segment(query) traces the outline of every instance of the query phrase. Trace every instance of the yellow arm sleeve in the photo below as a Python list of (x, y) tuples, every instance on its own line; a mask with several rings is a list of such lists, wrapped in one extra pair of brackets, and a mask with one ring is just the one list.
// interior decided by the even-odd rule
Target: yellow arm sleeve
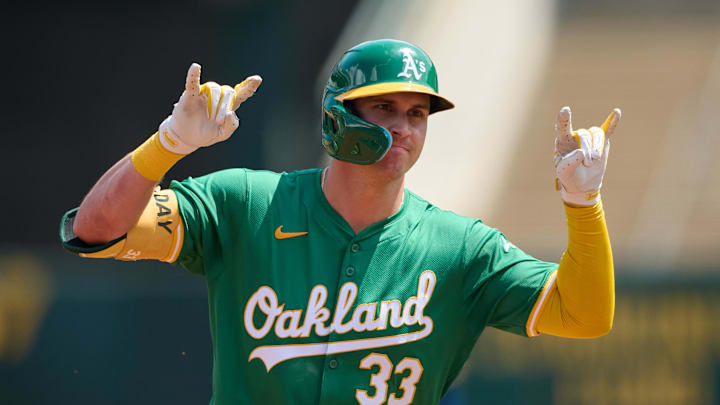
[(96, 246), (86, 245), (72, 233), (72, 226), (76, 210), (72, 210), (65, 215), (61, 224), (61, 238), (65, 248), (82, 257), (95, 258), (114, 258), (118, 260), (131, 261), (143, 259), (152, 259), (169, 262), (174, 262), (178, 257), (184, 238), (184, 230), (179, 213), (176, 195), (173, 190), (162, 190), (158, 188), (153, 194), (151, 198), (136, 224), (124, 237), (119, 238), (104, 245)]
[(556, 281), (548, 288), (537, 324), (537, 332), (572, 338), (592, 338), (607, 334), (612, 327), (614, 312), (614, 274), (612, 253), (601, 201), (591, 207), (573, 207), (565, 204), (569, 237), (568, 247), (562, 257), (557, 272)]

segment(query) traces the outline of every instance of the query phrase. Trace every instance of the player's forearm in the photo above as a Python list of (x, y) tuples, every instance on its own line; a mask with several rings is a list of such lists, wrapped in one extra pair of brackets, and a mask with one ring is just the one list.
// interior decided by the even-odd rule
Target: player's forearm
[(592, 206), (577, 208), (565, 205), (568, 222), (568, 232), (569, 238), (568, 247), (560, 262), (557, 275), (557, 282), (550, 293), (546, 304), (538, 323), (538, 330), (543, 333), (568, 337), (588, 338), (606, 334), (612, 327), (614, 311), (614, 274), (612, 253), (601, 201)]
[(99, 244), (111, 241), (125, 234), (136, 224), (147, 204), (157, 183), (171, 167), (186, 155), (201, 147), (208, 146), (227, 139), (240, 124), (234, 111), (255, 92), (261, 82), (260, 76), (250, 76), (233, 88), (212, 82), (200, 85), (200, 65), (192, 63), (186, 79), (186, 89), (174, 107), (173, 114), (161, 123), (158, 131), (135, 150), (120, 161), (104, 174), (83, 201), (74, 220), (73, 229), (75, 235), (88, 244)]
[(73, 227), (73, 231), (80, 239), (89, 244), (102, 244), (115, 239), (127, 233), (137, 221), (151, 196), (157, 182), (143, 177), (133, 166), (131, 155), (128, 154), (107, 171), (92, 188), (80, 205)]

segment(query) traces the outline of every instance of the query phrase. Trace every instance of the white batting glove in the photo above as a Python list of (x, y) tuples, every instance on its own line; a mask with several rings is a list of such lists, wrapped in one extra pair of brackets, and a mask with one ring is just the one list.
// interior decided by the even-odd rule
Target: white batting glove
[(589, 206), (598, 202), (610, 147), (610, 139), (621, 117), (621, 110), (615, 107), (600, 128), (594, 126), (587, 129), (572, 130), (571, 117), (571, 109), (566, 106), (561, 109), (557, 117), (554, 160), (556, 173), (556, 188), (561, 191), (562, 198), (565, 202), (578, 205)]
[(261, 83), (261, 77), (256, 75), (247, 78), (233, 89), (229, 86), (210, 82), (200, 85), (200, 76), (201, 66), (193, 62), (188, 71), (185, 88), (179, 100), (174, 106), (172, 114), (159, 125), (159, 137), (163, 146), (171, 152), (179, 154), (188, 154), (200, 147), (204, 147), (228, 139), (239, 125), (239, 120), (235, 112), (242, 102), (252, 96)]

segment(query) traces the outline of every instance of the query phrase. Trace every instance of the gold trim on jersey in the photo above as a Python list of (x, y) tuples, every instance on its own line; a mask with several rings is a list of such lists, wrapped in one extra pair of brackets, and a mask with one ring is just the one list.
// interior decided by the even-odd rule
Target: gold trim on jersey
[(531, 312), (531, 314), (526, 324), (526, 330), (527, 336), (532, 337), (540, 335), (536, 328), (538, 318), (545, 306), (549, 294), (555, 284), (557, 273), (556, 269), (548, 278)]

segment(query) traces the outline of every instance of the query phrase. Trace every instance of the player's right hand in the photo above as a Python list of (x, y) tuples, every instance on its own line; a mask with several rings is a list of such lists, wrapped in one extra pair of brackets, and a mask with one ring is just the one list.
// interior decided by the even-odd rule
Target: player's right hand
[(188, 71), (185, 88), (179, 100), (175, 105), (171, 116), (164, 120), (159, 126), (159, 137), (162, 144), (168, 151), (178, 154), (188, 154), (200, 147), (204, 147), (228, 139), (239, 125), (239, 120), (235, 112), (241, 103), (252, 96), (261, 83), (261, 77), (256, 75), (248, 77), (234, 88), (212, 82), (200, 84), (200, 76), (201, 66), (193, 62)]

